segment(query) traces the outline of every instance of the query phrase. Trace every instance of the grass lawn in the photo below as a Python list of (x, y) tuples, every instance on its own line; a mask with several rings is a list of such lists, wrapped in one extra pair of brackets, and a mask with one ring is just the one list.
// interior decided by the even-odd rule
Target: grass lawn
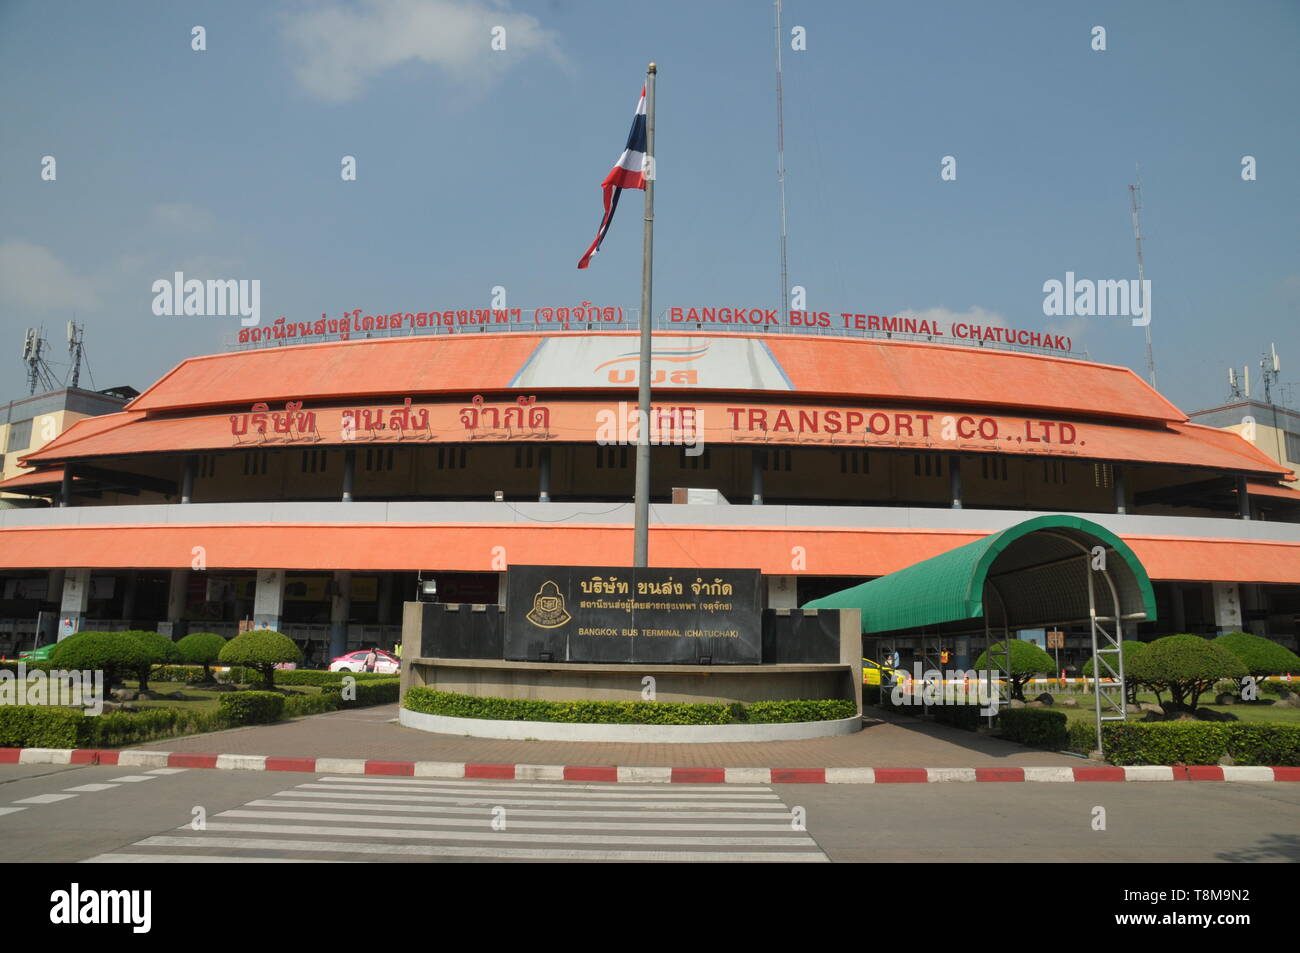
[[(1263, 695), (1266, 701), (1250, 703), (1239, 703), (1225, 706), (1202, 703), (1197, 707), (1218, 712), (1230, 712), (1240, 723), (1269, 723), (1300, 724), (1300, 709), (1288, 706), (1273, 706), (1276, 696)], [(1078, 708), (1057, 706), (1053, 709), (1064, 712), (1070, 721), (1091, 721), (1095, 718), (1094, 697), (1091, 693), (1054, 695), (1058, 699), (1068, 697), (1078, 699)], [(1146, 713), (1129, 707), (1128, 721), (1141, 721)], [(1153, 693), (1139, 692), (1137, 697), (1140, 702), (1155, 703), (1156, 699)], [(1026, 698), (1033, 697), (1026, 691)]]
[[(141, 710), (148, 708), (172, 708), (203, 711), (215, 713), (218, 709), (220, 697), (230, 692), (212, 690), (177, 682), (165, 682), (150, 680), (150, 691), (167, 697), (156, 699), (146, 699), (138, 700), (133, 703)], [(277, 686), (278, 690), (291, 694), (307, 695), (320, 693), (321, 689), (316, 686), (297, 685), (293, 686)], [(138, 681), (125, 679), (124, 684), (129, 688), (138, 688)]]

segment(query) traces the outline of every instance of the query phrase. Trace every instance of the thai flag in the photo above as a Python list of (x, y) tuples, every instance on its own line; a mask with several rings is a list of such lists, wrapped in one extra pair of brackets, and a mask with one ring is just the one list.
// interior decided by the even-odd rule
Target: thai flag
[(587, 268), (592, 257), (598, 251), (612, 221), (622, 190), (626, 188), (635, 189), (645, 189), (646, 178), (645, 169), (647, 135), (646, 124), (646, 90), (644, 84), (625, 148), (616, 164), (602, 183), (604, 211), (596, 237), (577, 265), (579, 269)]

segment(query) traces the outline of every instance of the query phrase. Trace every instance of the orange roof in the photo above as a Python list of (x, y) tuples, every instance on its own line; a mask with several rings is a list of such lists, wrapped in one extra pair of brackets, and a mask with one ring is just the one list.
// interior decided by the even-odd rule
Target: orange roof
[(58, 467), (21, 474), (0, 483), (0, 491), (11, 491), (24, 487), (32, 487), (54, 485), (60, 484), (63, 476), (63, 467)]
[[(1058, 456), (1232, 470), (1280, 476), (1289, 473), (1237, 435), (1192, 425), (1170, 424), (1132, 426), (1117, 421), (1072, 423), (1076, 439), (1070, 444), (1030, 441), (1025, 417), (993, 416), (1000, 435), (994, 440), (955, 436), (945, 440), (939, 431), (943, 408), (908, 407), (906, 413), (867, 407), (826, 407), (743, 401), (746, 412), (737, 416), (727, 409), (741, 402), (693, 401), (692, 405), (701, 409), (705, 444), (770, 444), (991, 452)], [(232, 436), (231, 414), (151, 417), (136, 413), (113, 415), (125, 419), (117, 426), (100, 426), (97, 432), (83, 437), (79, 424), (23, 460), (32, 463), (136, 454), (248, 448), (265, 445), (269, 448), (342, 444), (341, 407), (306, 408), (313, 415), (320, 440), (300, 439), (296, 433), (277, 436), (267, 424), (269, 442), (263, 444), (254, 436)], [(405, 443), (537, 439), (530, 431), (499, 429), (471, 434), (460, 420), (460, 413), (470, 402), (413, 403), (413, 409), (430, 411), (430, 433), (424, 438), (407, 437)], [(544, 401), (534, 406), (547, 408), (549, 441), (594, 442), (599, 413), (616, 409), (617, 401)], [(771, 429), (781, 414), (797, 428), (801, 413), (844, 413), (851, 408), (860, 418), (854, 436)], [(922, 438), (919, 421), (909, 425), (917, 437), (862, 435), (863, 424), (874, 414), (919, 418), (928, 411), (933, 417), (928, 438)], [(769, 430), (750, 429), (748, 410), (767, 414)], [(485, 403), (501, 414), (514, 405), (504, 400)], [(370, 445), (367, 434), (358, 432), (354, 445)], [(375, 442), (398, 443), (390, 431)], [(963, 415), (962, 429), (974, 431)], [(689, 406), (683, 401), (673, 401), (674, 406)]]
[[(0, 528), (0, 568), (45, 568), (56, 566), (91, 568), (190, 568), (196, 539), (204, 544), (208, 570), (278, 568), (317, 570), (407, 571), (422, 570), (493, 571), (494, 547), (504, 546), (515, 563), (627, 566), (632, 549), (632, 528), (606, 525), (466, 524), (326, 524), (252, 523), (248, 524), (175, 524)], [(650, 565), (739, 566), (789, 576), (791, 546), (801, 546), (809, 556), (805, 575), (877, 576), (887, 574), (987, 535), (977, 532), (811, 527), (654, 527), (650, 531)], [(1171, 537), (1124, 536), (1153, 579), (1165, 580), (1300, 583), (1300, 543)]]
[[(1126, 368), (1052, 356), (964, 346), (847, 338), (744, 335), (724, 332), (658, 333), (655, 340), (761, 338), (796, 390), (802, 394), (1040, 410), (1044, 412), (1185, 422), (1186, 416)], [(374, 396), (505, 391), (543, 339), (584, 337), (572, 333), (490, 333), (369, 339), (269, 348), (202, 356), (185, 360), (127, 406), (135, 412), (172, 409)], [(635, 333), (601, 333), (600, 338), (635, 338)]]
[(1267, 496), (1300, 502), (1300, 491), (1289, 487), (1252, 481), (1248, 481), (1247, 488), (1248, 496)]

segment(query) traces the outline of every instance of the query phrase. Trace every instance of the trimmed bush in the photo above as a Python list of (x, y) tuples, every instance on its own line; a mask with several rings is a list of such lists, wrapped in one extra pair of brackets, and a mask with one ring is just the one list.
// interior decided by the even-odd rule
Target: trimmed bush
[(73, 748), (82, 744), (88, 734), (86, 724), (95, 720), (87, 717), (79, 710), (47, 706), (6, 706), (0, 706), (0, 747), (28, 747)]
[(232, 725), (219, 713), (169, 708), (155, 708), (131, 712), (114, 712), (87, 719), (88, 735), (83, 746), (108, 748), (144, 743), (166, 738), (222, 729)]
[[(275, 684), (283, 686), (292, 686), (307, 685), (321, 687), (336, 686), (342, 683), (343, 679), (350, 676), (359, 682), (396, 679), (397, 675), (389, 673), (365, 673), (333, 672), (305, 669), (275, 670)], [(261, 673), (249, 668), (238, 666), (231, 668), (225, 675), (225, 680), (234, 683), (246, 683), (261, 677)]]
[[(43, 671), (47, 672), (57, 667), (48, 661), (26, 661), (21, 661), (25, 672)], [(20, 661), (16, 660), (2, 660), (0, 663), (0, 669), (18, 674)]]
[(249, 667), (259, 673), (264, 691), (274, 688), (276, 674), (275, 665), (283, 663), (300, 663), (302, 659), (301, 651), (293, 641), (279, 632), (262, 629), (243, 633), (226, 643), (219, 652), (219, 661), (224, 665)]
[(1064, 750), (1085, 754), (1091, 754), (1096, 748), (1097, 742), (1095, 721), (1091, 720), (1087, 721), (1075, 720), (1068, 723), (1067, 730), (1067, 743)]
[(1300, 695), (1300, 679), (1293, 679), (1290, 681), (1260, 681), (1259, 688), (1262, 693), (1266, 694), (1279, 696), (1285, 692)]
[(997, 734), (1001, 737), (1026, 745), (1060, 750), (1070, 742), (1067, 731), (1067, 718), (1064, 713), (1045, 709), (1003, 709), (999, 710), (997, 718)]
[(218, 713), (232, 725), (262, 724), (277, 721), (281, 718), (285, 704), (285, 696), (273, 691), (245, 691), (231, 693), (221, 696)]
[[(1017, 639), (1010, 641), (1010, 673), (1003, 673), (1005, 678), (1009, 674), (1013, 699), (1024, 701), (1023, 687), (1025, 683), (1035, 676), (1055, 673), (1055, 663), (1052, 657), (1032, 642)], [(982, 671), (1001, 671), (1000, 667), (1006, 660), (1002, 642), (997, 642), (980, 655), (974, 665), (974, 669)]]
[(975, 705), (959, 704), (961, 705), (941, 705), (929, 706), (926, 710), (937, 722), (961, 728), (967, 730), (974, 730), (987, 722), (987, 716), (980, 716), (981, 706)]
[(282, 713), (282, 718), (292, 718), (318, 714), (338, 710), (342, 705), (339, 694), (324, 692), (319, 694), (309, 695), (304, 694), (285, 697)]
[(118, 634), (133, 640), (142, 647), (148, 659), (138, 664), (134, 668), (140, 691), (147, 691), (151, 670), (157, 665), (180, 660), (180, 655), (175, 644), (169, 637), (155, 631), (130, 630)]
[(150, 674), (151, 681), (164, 682), (175, 682), (187, 684), (197, 684), (208, 680), (205, 676), (205, 667), (198, 665), (160, 665), (153, 668)]
[(1158, 701), (1163, 691), (1168, 691), (1175, 703), (1195, 711), (1201, 694), (1213, 689), (1214, 683), (1224, 678), (1240, 679), (1248, 674), (1245, 664), (1227, 649), (1197, 635), (1181, 634), (1163, 637), (1152, 642), (1134, 659), (1133, 676), (1156, 693)]
[(440, 691), (418, 686), (407, 691), (403, 706), (415, 712), (453, 717), (516, 721), (531, 721), (600, 724), (719, 725), (745, 721), (761, 723), (779, 723), (804, 720), (822, 720), (849, 717), (856, 711), (853, 702), (833, 700), (797, 700), (754, 703), (742, 706), (717, 703), (695, 703), (571, 701), (552, 701), (482, 698)]
[[(1133, 668), (1137, 658), (1146, 649), (1146, 643), (1133, 640), (1123, 640), (1121, 644), (1122, 663), (1125, 676), (1125, 692), (1128, 703), (1136, 703), (1137, 699), (1138, 682), (1133, 675)], [(1095, 656), (1085, 663), (1081, 673), (1085, 677), (1094, 677), (1095, 661)]]
[(56, 669), (103, 670), (106, 687), (111, 687), (127, 674), (139, 674), (142, 669), (145, 675), (143, 687), (147, 686), (148, 669), (154, 665), (166, 661), (174, 651), (173, 643), (157, 633), (146, 633), (155, 637), (151, 639), (141, 638), (142, 632), (107, 632), (85, 631), (59, 642), (51, 652), (50, 667)]
[[(1300, 674), (1300, 656), (1274, 641), (1240, 631), (1218, 635), (1213, 644), (1229, 651), (1243, 663), (1249, 675), (1258, 677), (1294, 673)], [(1239, 679), (1237, 685), (1239, 693), (1244, 683)]]
[(205, 632), (196, 632), (186, 636), (176, 643), (176, 647), (182, 661), (195, 665), (202, 665), (202, 682), (212, 682), (210, 666), (217, 662), (222, 648), (226, 645), (227, 640), (218, 634)]

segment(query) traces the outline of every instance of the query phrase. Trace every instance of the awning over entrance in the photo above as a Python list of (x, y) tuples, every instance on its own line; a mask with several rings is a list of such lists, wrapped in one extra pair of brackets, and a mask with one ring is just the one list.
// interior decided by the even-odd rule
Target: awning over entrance
[[(996, 618), (999, 627), (1022, 628), (1087, 621), (1095, 604), (1101, 615), (1111, 616), (1117, 601), (1120, 620), (1154, 620), (1156, 616), (1154, 593), (1145, 569), (1127, 544), (1101, 525), (1075, 516), (1047, 515), (1026, 521), (872, 581), (809, 602), (804, 608), (859, 608), (864, 633), (903, 632), (908, 630), (953, 631), (974, 629), (973, 620), (985, 618), (989, 600), (997, 604)], [(1091, 578), (1097, 547), (1101, 547), (1106, 571)], [(1090, 581), (1097, 585), (1095, 600), (1090, 595)]]

